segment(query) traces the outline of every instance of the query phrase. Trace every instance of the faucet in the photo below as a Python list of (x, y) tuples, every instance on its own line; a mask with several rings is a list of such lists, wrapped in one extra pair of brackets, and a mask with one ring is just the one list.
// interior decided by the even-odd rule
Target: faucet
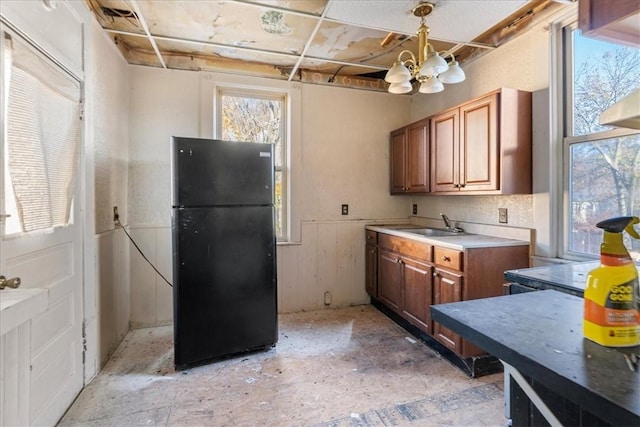
[(455, 232), (461, 232), (465, 231), (461, 228), (457, 227), (453, 227), (451, 226), (451, 222), (447, 215), (443, 213), (440, 213), (441, 216), (445, 224), (446, 229)]

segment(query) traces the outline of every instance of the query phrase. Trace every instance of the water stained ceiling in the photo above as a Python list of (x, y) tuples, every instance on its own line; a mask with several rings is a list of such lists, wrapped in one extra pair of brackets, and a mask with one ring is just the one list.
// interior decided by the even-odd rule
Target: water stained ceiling
[[(386, 90), (384, 75), (402, 50), (418, 51), (415, 33), (421, 20), (410, 12), (421, 1), (417, 0), (222, 0), (215, 1), (195, 0), (85, 0), (103, 28), (109, 35), (130, 64), (177, 69), (226, 72), (272, 78), (359, 87), (372, 90)], [(569, 4), (571, 0), (431, 0), (435, 9), (424, 19), (430, 30), (429, 41), (438, 52), (454, 55), (463, 68), (466, 62), (495, 48), (512, 38), (529, 25), (536, 14)]]

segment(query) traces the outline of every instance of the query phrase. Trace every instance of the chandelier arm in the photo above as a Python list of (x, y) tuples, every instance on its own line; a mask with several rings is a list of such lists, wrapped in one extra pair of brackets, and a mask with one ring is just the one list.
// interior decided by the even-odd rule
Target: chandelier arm
[(409, 50), (404, 50), (400, 52), (397, 58), (397, 61), (403, 63), (401, 64), (405, 65), (405, 61), (400, 58), (404, 55), (403, 54), (407, 53), (410, 55), (411, 59), (407, 60), (406, 61), (407, 62), (411, 63), (414, 67), (417, 64), (416, 59), (413, 53)]

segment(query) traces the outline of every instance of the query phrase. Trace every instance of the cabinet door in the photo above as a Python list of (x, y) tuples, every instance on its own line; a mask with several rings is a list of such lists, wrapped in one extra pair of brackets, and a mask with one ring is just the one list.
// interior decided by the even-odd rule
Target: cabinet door
[(390, 308), (399, 313), (402, 293), (402, 266), (399, 255), (382, 249), (378, 249), (378, 298)]
[[(434, 304), (440, 304), (460, 301), (462, 293), (462, 276), (436, 268), (434, 275), (434, 279), (433, 283), (434, 289)], [(436, 322), (433, 322), (434, 337), (444, 345), (457, 353), (461, 353), (462, 342), (461, 337), (449, 329)]]
[(443, 192), (458, 191), (459, 177), (459, 109), (455, 109), (449, 110), (431, 118), (431, 192)]
[(430, 306), (432, 303), (432, 267), (427, 264), (404, 258), (401, 260), (403, 272), (402, 315), (407, 320), (427, 333), (431, 333), (431, 327)]
[(405, 192), (407, 190), (406, 181), (406, 166), (407, 144), (407, 138), (406, 129), (403, 128), (391, 133), (390, 142), (390, 191), (392, 194)]
[(498, 94), (494, 94), (464, 105), (460, 107), (460, 191), (499, 190), (499, 170), (498, 121)]
[(377, 247), (370, 245), (366, 245), (365, 264), (365, 289), (368, 294), (373, 297), (377, 299)]
[(413, 192), (430, 192), (429, 179), (429, 120), (424, 120), (412, 125), (408, 128), (407, 143), (407, 171), (406, 175), (408, 191)]

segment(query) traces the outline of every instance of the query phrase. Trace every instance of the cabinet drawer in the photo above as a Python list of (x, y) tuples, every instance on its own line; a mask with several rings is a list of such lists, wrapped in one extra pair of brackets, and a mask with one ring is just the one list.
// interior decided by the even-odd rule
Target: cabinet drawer
[(408, 256), (429, 262), (432, 260), (432, 246), (425, 243), (419, 242), (413, 240), (380, 233), (378, 237), (378, 245), (380, 246), (402, 254)]
[(373, 245), (377, 245), (377, 237), (378, 233), (374, 231), (368, 230), (366, 230), (366, 244)]
[(463, 257), (462, 252), (450, 249), (435, 247), (434, 250), (434, 261), (436, 265), (450, 268), (459, 271), (463, 271)]

